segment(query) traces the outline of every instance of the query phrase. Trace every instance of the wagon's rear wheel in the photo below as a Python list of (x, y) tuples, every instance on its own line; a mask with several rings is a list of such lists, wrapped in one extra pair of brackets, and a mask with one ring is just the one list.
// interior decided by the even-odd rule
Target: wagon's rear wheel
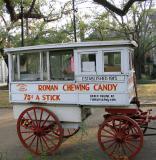
[(111, 116), (105, 120), (100, 126), (98, 132), (98, 139), (100, 146), (104, 152), (105, 151), (112, 159), (117, 159), (124, 158), (131, 159), (141, 150), (143, 143), (143, 134), (139, 126), (135, 121), (130, 118), (126, 116)]
[[(58, 149), (62, 142), (63, 138), (63, 130), (59, 120), (58, 119), (55, 114), (44, 108), (38, 107), (32, 107), (23, 111), (19, 117), (17, 123), (17, 132), (20, 140), (24, 146), (26, 148), (33, 153), (37, 155), (39, 155), (43, 153), (47, 154), (51, 154), (53, 153)], [(56, 135), (54, 134), (54, 132), (58, 132), (60, 134)]]

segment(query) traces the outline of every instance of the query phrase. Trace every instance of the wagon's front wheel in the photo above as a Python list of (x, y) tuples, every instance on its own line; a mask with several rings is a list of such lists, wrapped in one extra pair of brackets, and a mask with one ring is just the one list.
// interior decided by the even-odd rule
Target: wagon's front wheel
[[(60, 122), (55, 114), (48, 110), (44, 108), (38, 107), (32, 107), (23, 111), (19, 117), (17, 123), (17, 132), (20, 140), (24, 146), (26, 148), (33, 153), (37, 155), (43, 154), (51, 154), (55, 152), (60, 146), (62, 142), (63, 138), (63, 130)], [(59, 133), (58, 135), (54, 134), (54, 132), (58, 132)]]
[(139, 126), (135, 121), (130, 118), (126, 116), (111, 116), (105, 120), (100, 126), (98, 132), (98, 139), (100, 146), (104, 152), (105, 151), (112, 159), (116, 160), (117, 159), (131, 159), (141, 150), (143, 143), (143, 134)]

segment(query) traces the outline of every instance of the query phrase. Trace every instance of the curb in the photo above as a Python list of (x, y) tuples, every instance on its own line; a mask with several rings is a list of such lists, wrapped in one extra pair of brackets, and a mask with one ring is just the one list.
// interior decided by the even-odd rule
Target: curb
[(152, 107), (156, 107), (156, 103), (142, 103), (140, 105), (142, 106), (151, 107), (154, 106)]
[(13, 107), (11, 106), (9, 107), (0, 107), (0, 109), (13, 109)]

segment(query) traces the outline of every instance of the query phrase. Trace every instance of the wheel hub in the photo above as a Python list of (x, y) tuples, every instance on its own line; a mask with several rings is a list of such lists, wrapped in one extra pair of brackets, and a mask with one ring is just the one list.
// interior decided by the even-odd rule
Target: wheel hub
[(35, 135), (39, 137), (46, 135), (45, 134), (44, 130), (41, 128), (36, 128), (34, 132), (34, 136)]
[(123, 133), (118, 133), (115, 139), (117, 143), (118, 142), (119, 143), (123, 143), (124, 141), (124, 137), (125, 137)]

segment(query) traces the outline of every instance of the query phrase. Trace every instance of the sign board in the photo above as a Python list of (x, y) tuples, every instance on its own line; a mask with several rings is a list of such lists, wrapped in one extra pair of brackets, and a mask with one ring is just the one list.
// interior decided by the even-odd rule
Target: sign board
[(127, 103), (129, 103), (127, 99), (123, 96), (129, 93), (125, 93), (126, 88), (126, 84), (124, 83), (100, 83), (59, 83), (53, 83), (49, 84), (41, 83), (38, 84), (34, 83), (12, 83), (11, 86), (11, 100), (12, 102), (23, 103), (35, 102), (57, 104), (90, 104), (103, 105), (108, 104), (106, 105), (116, 104), (114, 105), (120, 104)]
[(85, 76), (77, 76), (76, 79), (77, 81), (88, 82), (94, 82), (92, 81), (96, 82), (94, 81), (101, 82), (118, 82), (116, 83), (120, 82), (124, 82), (125, 80), (125, 76), (123, 75), (124, 76), (120, 75), (100, 75), (102, 76), (98, 75), (91, 75), (93, 76), (87, 75), (83, 75)]

